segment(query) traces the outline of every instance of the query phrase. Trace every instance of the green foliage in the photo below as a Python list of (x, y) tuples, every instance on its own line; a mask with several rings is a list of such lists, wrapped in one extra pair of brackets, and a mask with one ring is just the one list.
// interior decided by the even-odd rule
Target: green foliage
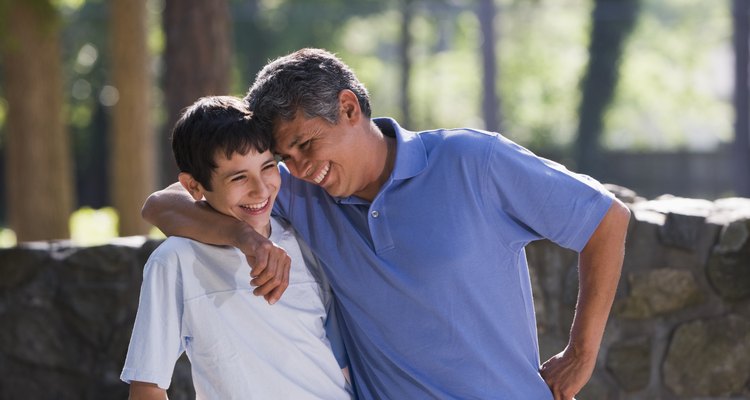
[(555, 148), (567, 146), (573, 141), (577, 127), (577, 111), (580, 95), (577, 89), (588, 58), (587, 49), (587, 39), (591, 1), (571, 0), (563, 4), (548, 2), (506, 2), (501, 15), (500, 34), (500, 90), (504, 113), (506, 134), (515, 140), (535, 148)]
[(728, 6), (718, 7), (716, 3), (697, 0), (644, 0), (643, 9), (638, 26), (631, 39), (621, 67), (621, 81), (612, 107), (606, 120), (605, 145), (610, 148), (627, 149), (664, 149), (687, 148), (698, 150), (711, 150), (721, 143), (731, 141), (733, 116), (731, 71), (733, 67), (730, 11)]
[[(481, 72), (479, 22), (475, 14), (476, 0), (413, 0), (414, 16), (410, 29), (413, 40), (409, 51), (413, 59), (410, 88), (400, 87), (401, 0), (232, 0), (230, 4), (234, 27), (234, 60), (231, 93), (244, 94), (259, 69), (269, 60), (305, 46), (323, 47), (335, 52), (351, 66), (370, 91), (374, 115), (401, 118), (400, 93), (408, 89), (411, 103), (412, 130), (462, 126), (483, 127), (481, 112)], [(732, 138), (732, 57), (730, 2), (695, 0), (643, 0), (638, 25), (624, 52), (620, 83), (605, 121), (604, 147), (620, 149), (710, 149)], [(501, 99), (504, 134), (540, 152), (571, 146), (578, 123), (579, 85), (588, 57), (587, 50), (592, 0), (495, 0), (498, 12), (496, 23), (498, 74), (497, 90)], [(98, 208), (106, 206), (108, 107), (99, 99), (102, 91), (111, 81), (109, 74), (109, 6), (107, 0), (0, 0), (0, 26), (12, 1), (28, 1), (55, 21), (61, 21), (68, 125), (72, 136), (80, 204)], [(157, 125), (166, 121), (160, 78), (165, 39), (161, 26), (165, 0), (148, 0), (149, 47), (155, 56), (154, 112)], [(0, 89), (0, 130), (4, 127), (8, 109)]]

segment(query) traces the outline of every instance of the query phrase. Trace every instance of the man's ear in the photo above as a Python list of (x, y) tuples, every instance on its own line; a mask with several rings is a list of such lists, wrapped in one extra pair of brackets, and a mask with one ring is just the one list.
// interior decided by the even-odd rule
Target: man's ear
[(178, 174), (178, 179), (180, 183), (190, 194), (194, 200), (198, 201), (203, 199), (203, 192), (204, 190), (201, 184), (196, 180), (195, 180), (191, 174), (183, 172)]
[(344, 120), (349, 122), (354, 123), (358, 122), (361, 117), (361, 110), (358, 99), (355, 93), (348, 89), (343, 89), (339, 94), (339, 99), (341, 116)]

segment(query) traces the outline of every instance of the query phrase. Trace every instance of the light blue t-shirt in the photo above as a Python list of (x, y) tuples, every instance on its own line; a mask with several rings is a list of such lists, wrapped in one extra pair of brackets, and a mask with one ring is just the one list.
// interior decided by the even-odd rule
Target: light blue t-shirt
[(500, 135), (471, 129), (439, 130), (416, 133), (403, 130), (392, 119), (374, 119), (383, 132), (397, 138), (397, 152), (394, 170), (372, 203), (355, 197), (333, 198), (322, 189), (292, 177), (282, 164), (282, 189), (276, 204), (276, 211), (291, 222), (322, 262), (339, 304), (340, 321), (353, 372), (354, 385), (361, 399), (552, 399), (551, 393), (539, 373), (539, 357), (533, 301), (524, 245), (543, 238), (580, 252), (612, 203), (611, 195), (592, 179), (566, 170), (563, 166), (537, 157)]
[(263, 399), (351, 400), (349, 388), (326, 335), (327, 308), (332, 304), (327, 284), (315, 261), (288, 225), (271, 218), (271, 239), (286, 249), (291, 259), (289, 285), (282, 298), (271, 307), (261, 296), (255, 296), (249, 283), (250, 268), (244, 255), (237, 248), (213, 246), (180, 237), (169, 237), (152, 253), (146, 265), (138, 310), (121, 378), (125, 382), (138, 381), (156, 383), (162, 390), (169, 387), (176, 360), (184, 351), (190, 359), (196, 399)]

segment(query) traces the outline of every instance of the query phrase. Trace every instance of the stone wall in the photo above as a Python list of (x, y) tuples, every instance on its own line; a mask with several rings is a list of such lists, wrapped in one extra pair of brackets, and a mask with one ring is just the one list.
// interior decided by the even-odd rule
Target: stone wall
[[(750, 399), (750, 199), (725, 199), (714, 201), (665, 197), (647, 201), (622, 188), (612, 188), (633, 210), (622, 278), (592, 379), (578, 399)], [(0, 399), (127, 399), (128, 386), (118, 380), (137, 306), (143, 263), (159, 242), (136, 237), (120, 239), (102, 247), (77, 247), (65, 242), (32, 243), (18, 248), (0, 250)], [(577, 292), (576, 254), (544, 241), (529, 245), (528, 258), (531, 266), (542, 356), (543, 360), (565, 347)], [(188, 360), (180, 359), (169, 393), (172, 400), (193, 398)]]

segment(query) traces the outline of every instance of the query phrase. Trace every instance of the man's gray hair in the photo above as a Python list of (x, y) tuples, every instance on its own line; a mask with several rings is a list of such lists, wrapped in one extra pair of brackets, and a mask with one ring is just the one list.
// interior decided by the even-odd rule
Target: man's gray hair
[(306, 118), (321, 117), (333, 124), (338, 123), (339, 107), (339, 95), (342, 90), (349, 89), (356, 95), (362, 112), (368, 118), (372, 117), (368, 92), (364, 86), (356, 77), (352, 70), (332, 53), (321, 49), (305, 48), (270, 62), (259, 72), (254, 83), (245, 98), (256, 119), (264, 128), (272, 132), (274, 124), (277, 120), (290, 121), (296, 117), (298, 110), (302, 111)]

